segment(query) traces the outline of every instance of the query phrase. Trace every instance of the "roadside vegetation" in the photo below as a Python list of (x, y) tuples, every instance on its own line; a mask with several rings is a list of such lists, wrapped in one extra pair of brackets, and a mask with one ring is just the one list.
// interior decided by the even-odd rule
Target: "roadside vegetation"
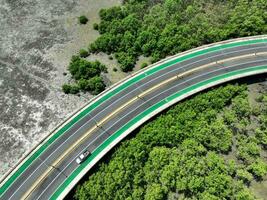
[(261, 181), (267, 175), (267, 162), (264, 156), (267, 152), (267, 95), (262, 95), (252, 107), (248, 102), (247, 89), (246, 85), (226, 85), (198, 95), (175, 106), (141, 128), (134, 138), (129, 139), (121, 143), (111, 156), (109, 160), (101, 163), (94, 174), (90, 175), (89, 180), (78, 186), (74, 197), (81, 200), (90, 199), (121, 199), (133, 200), (144, 199), (148, 200), (167, 199), (219, 199), (232, 199), (245, 200), (256, 199), (249, 188), (252, 180)]
[(132, 70), (139, 56), (143, 55), (151, 58), (152, 63), (171, 55), (202, 45), (232, 38), (262, 34), (267, 32), (267, 15), (266, 11), (267, 7), (267, 2), (264, 0), (192, 0), (185, 1), (177, 0), (124, 0), (122, 6), (103, 9), (99, 13), (101, 20), (99, 24), (94, 24), (94, 29), (99, 31), (101, 35), (96, 41), (89, 45), (89, 51), (93, 53), (102, 52), (109, 54), (114, 54), (120, 66), (122, 71), (127, 72)]
[[(256, 105), (249, 105), (246, 85), (227, 85), (195, 96), (189, 100), (180, 103), (141, 128), (134, 138), (128, 139), (120, 144), (107, 161), (101, 163), (94, 174), (90, 175), (89, 179), (77, 187), (75, 198), (80, 200), (91, 199), (155, 200), (168, 199), (210, 199), (214, 200), (227, 199), (245, 200), (256, 199), (250, 188), (252, 181), (260, 181), (267, 178), (267, 163), (265, 155), (267, 154), (267, 95), (263, 95), (257, 99)], [(150, 64), (168, 56), (202, 45), (233, 38), (262, 34), (267, 33), (267, 2), (263, 0), (187, 0), (124, 0), (121, 6), (101, 10), (99, 14), (101, 19), (100, 23), (92, 25), (100, 34), (96, 41), (90, 44), (87, 50), (81, 50), (80, 55), (72, 59), (69, 69), (75, 81), (74, 90), (93, 92), (95, 94), (104, 88), (104, 84), (91, 84), (90, 80), (101, 82), (100, 73), (106, 69), (100, 64), (95, 75), (86, 75), (80, 70), (71, 70), (72, 63), (79, 62), (89, 62), (83, 59), (91, 53), (105, 52), (110, 55), (110, 59), (116, 58), (123, 72), (131, 71), (141, 55), (151, 58)], [(148, 63), (143, 63), (142, 68), (146, 67)], [(117, 67), (112, 69), (117, 72)]]
[[(106, 67), (98, 61), (90, 62), (78, 56), (73, 56), (69, 65), (68, 69), (72, 77), (75, 81), (71, 84), (64, 84), (62, 87), (64, 93), (69, 94), (76, 94), (80, 92), (81, 91), (85, 92), (89, 92), (92, 94), (98, 94), (104, 90), (105, 89), (105, 85), (103, 80), (101, 76), (100, 77), (101, 72), (106, 72)], [(81, 55), (84, 52), (80, 52)]]
[[(99, 13), (101, 21), (93, 24), (93, 28), (101, 34), (93, 43), (89, 44), (88, 49), (80, 49), (79, 56), (84, 59), (91, 53), (105, 52), (114, 56), (119, 64), (121, 71), (125, 72), (132, 71), (140, 55), (150, 58), (149, 63), (140, 64), (142, 69), (149, 64), (171, 55), (202, 45), (232, 38), (262, 34), (267, 32), (267, 15), (266, 11), (267, 7), (267, 2), (263, 0), (190, 0), (186, 1), (182, 0), (124, 0), (122, 5), (106, 9), (102, 9)], [(63, 86), (63, 91), (70, 93), (74, 93), (78, 91), (76, 86), (71, 87), (69, 86)], [(80, 16), (78, 21), (82, 24), (86, 24), (88, 20), (85, 16)], [(91, 90), (82, 90), (86, 92)], [(101, 89), (103, 83), (101, 81)]]

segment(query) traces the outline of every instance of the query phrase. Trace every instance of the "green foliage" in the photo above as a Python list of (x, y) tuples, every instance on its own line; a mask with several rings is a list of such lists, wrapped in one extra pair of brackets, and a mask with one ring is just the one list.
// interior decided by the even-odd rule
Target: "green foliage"
[(88, 56), (89, 54), (89, 52), (84, 49), (81, 49), (79, 52), (80, 57), (84, 58)]
[(233, 14), (231, 15), (227, 25), (228, 27), (227, 31), (228, 30), (230, 37), (238, 37), (262, 34), (266, 33), (267, 29), (266, 24), (266, 1), (262, 0), (256, 0), (252, 1), (244, 0), (239, 0), (233, 10)]
[[(127, 52), (127, 55), (118, 56), (123, 71), (131, 71), (139, 55), (152, 56), (151, 62), (153, 63), (167, 56), (201, 45), (231, 38), (254, 35), (263, 34), (267, 32), (266, 20), (266, 1), (262, 0), (239, 0), (235, 1), (211, 0), (188, 1), (166, 0), (159, 0), (153, 1), (149, 0), (126, 0), (122, 6), (103, 9), (99, 12), (101, 20), (98, 26), (98, 30), (101, 35), (91, 46), (92, 52), (97, 52), (102, 51), (107, 53), (122, 54)], [(128, 59), (125, 63), (121, 60)]]
[(233, 101), (233, 109), (237, 116), (238, 117), (241, 119), (250, 116), (251, 112), (251, 109), (249, 104), (247, 100), (247, 99), (240, 97), (239, 98), (235, 98)]
[(62, 87), (63, 92), (66, 94), (77, 94), (79, 91), (79, 87), (76, 85), (74, 85), (64, 84)]
[(262, 104), (260, 111), (260, 117), (259, 115), (260, 121), (260, 126), (259, 128), (255, 130), (255, 133), (258, 143), (262, 145), (263, 148), (267, 150), (267, 95), (261, 95), (260, 97), (260, 101)]
[(239, 179), (243, 181), (248, 184), (253, 180), (253, 176), (247, 171), (243, 169), (240, 169), (236, 171), (237, 177)]
[(114, 72), (117, 72), (118, 70), (115, 66), (113, 69)]
[(246, 162), (251, 163), (255, 158), (259, 156), (260, 152), (260, 148), (257, 144), (257, 140), (253, 137), (239, 136), (238, 139), (237, 148), (238, 146), (238, 158)]
[(99, 30), (99, 25), (96, 23), (93, 24), (93, 29), (95, 30)]
[(145, 62), (141, 64), (141, 69), (142, 69), (148, 66), (149, 65)]
[(263, 161), (259, 159), (257, 161), (253, 163), (248, 167), (249, 171), (251, 171), (251, 173), (255, 176), (260, 179), (265, 175), (267, 174), (267, 164)]
[(123, 72), (127, 72), (132, 70), (134, 66), (135, 63), (133, 62), (135, 62), (134, 59), (135, 61), (134, 56), (133, 58), (130, 54), (123, 52), (119, 52), (121, 53), (118, 53), (115, 55), (117, 59), (119, 64), (121, 64), (121, 69)]
[(78, 82), (79, 88), (83, 91), (88, 91), (92, 93), (93, 94), (98, 94), (104, 90), (105, 89), (105, 85), (101, 77), (97, 76), (93, 76), (95, 77), (89, 79), (89, 80), (84, 79), (80, 79)]
[(69, 65), (69, 70), (71, 74), (75, 80), (86, 79), (87, 79), (91, 78), (95, 76), (99, 76), (102, 71), (104, 72), (106, 71), (106, 67), (98, 61), (90, 62), (77, 56), (73, 56)]
[(267, 129), (262, 128), (265, 130), (257, 129), (256, 130), (256, 136), (260, 144), (262, 144), (265, 149), (267, 149)]
[[(255, 199), (246, 186), (252, 181), (253, 176), (262, 177), (266, 172), (266, 164), (262, 161), (256, 159), (259, 158), (259, 147), (257, 144), (257, 139), (252, 136), (248, 137), (232, 130), (236, 124), (236, 119), (226, 121), (224, 112), (228, 111), (237, 118), (238, 112), (235, 107), (240, 98), (247, 99), (245, 86), (238, 86), (228, 85), (196, 96), (191, 99), (178, 104), (171, 109), (157, 117), (156, 119), (142, 127), (134, 138), (124, 141), (116, 150), (108, 162), (103, 162), (95, 173), (89, 177), (90, 179), (78, 187), (75, 196), (76, 199), (159, 199), (175, 198), (177, 194), (183, 199)], [(228, 153), (231, 148), (232, 142), (237, 140), (238, 151), (243, 153), (245, 158), (248, 156), (251, 162), (245, 164), (235, 156), (235, 160), (226, 161), (222, 155)], [(242, 103), (246, 106), (246, 101)], [(230, 106), (226, 109), (225, 110), (225, 106)]]
[(75, 94), (79, 92), (80, 90), (85, 92), (87, 91), (92, 93), (93, 94), (97, 94), (101, 92), (105, 89), (105, 85), (101, 77), (100, 76), (101, 72), (107, 72), (106, 66), (102, 64), (98, 61), (90, 62), (77, 56), (73, 56), (69, 65), (69, 70), (72, 76), (76, 81), (77, 85), (68, 85), (64, 84), (62, 88), (65, 93), (70, 93)]
[(65, 94), (69, 94), (71, 89), (71, 85), (67, 84), (64, 84), (62, 87), (62, 89)]
[(78, 18), (79, 19), (79, 23), (82, 24), (86, 24), (88, 22), (88, 18), (85, 16), (83, 15)]
[[(202, 141), (205, 146), (212, 150), (218, 150), (216, 151), (226, 152), (230, 150), (232, 143), (232, 131), (224, 124), (222, 120), (218, 119), (216, 121), (209, 124), (205, 127), (202, 127), (201, 131), (200, 129), (200, 135), (203, 135)], [(221, 141), (224, 140), (224, 142)]]

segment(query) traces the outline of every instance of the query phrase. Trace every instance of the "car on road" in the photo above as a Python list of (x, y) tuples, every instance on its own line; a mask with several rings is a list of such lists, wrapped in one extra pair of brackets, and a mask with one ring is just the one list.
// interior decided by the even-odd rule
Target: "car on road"
[(87, 150), (85, 151), (76, 158), (76, 163), (80, 164), (85, 160), (86, 160), (87, 157), (91, 154), (90, 151)]

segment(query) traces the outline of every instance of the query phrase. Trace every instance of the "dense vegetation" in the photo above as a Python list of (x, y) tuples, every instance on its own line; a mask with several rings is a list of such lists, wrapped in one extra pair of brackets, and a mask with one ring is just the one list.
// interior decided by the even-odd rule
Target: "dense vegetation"
[[(267, 1), (263, 0), (186, 0), (124, 0), (122, 6), (113, 7), (108, 9), (102, 9), (99, 14), (101, 19), (100, 24), (94, 23), (92, 27), (102, 35), (94, 42), (90, 44), (88, 50), (82, 49), (78, 52), (81, 59), (86, 57), (91, 53), (104, 52), (108, 54), (114, 54), (120, 66), (122, 71), (127, 72), (132, 70), (139, 56), (143, 55), (147, 57), (151, 57), (151, 63), (155, 62), (167, 56), (205, 44), (227, 39), (232, 38), (267, 33)], [(102, 78), (98, 75), (93, 80), (80, 80), (75, 79), (77, 83), (73, 85), (66, 84), (62, 87), (64, 92), (75, 94), (82, 90), (91, 92), (96, 95), (105, 88)], [(89, 21), (86, 16), (80, 16), (78, 19), (81, 24), (85, 24)], [(147, 67), (148, 63), (142, 63), (141, 68)], [(84, 60), (81, 60), (82, 65), (81, 68), (84, 68)], [(113, 71), (118, 71), (115, 67)], [(71, 64), (73, 63), (73, 58)]]
[(94, 29), (98, 30), (101, 35), (95, 42), (90, 45), (89, 50), (92, 52), (99, 52), (114, 53), (121, 67), (122, 71), (130, 71), (134, 66), (136, 61), (140, 55), (151, 56), (152, 58), (151, 62), (155, 62), (164, 57), (205, 44), (232, 38), (267, 33), (267, 0), (169, 0), (125, 0), (122, 6), (103, 9), (100, 12), (101, 21), (98, 25), (94, 23)]
[[(166, 199), (194, 199), (213, 200), (228, 199), (249, 200), (255, 198), (248, 188), (252, 180), (260, 180), (267, 174), (267, 163), (261, 153), (267, 150), (267, 96), (261, 96), (252, 108), (248, 102), (246, 85), (227, 85), (196, 96), (173, 107), (142, 128), (134, 138), (124, 141), (115, 151), (108, 162), (102, 163), (94, 174), (90, 176), (88, 181), (78, 187), (75, 197), (80, 200), (91, 199), (95, 200), (110, 199), (134, 200), (143, 199), (149, 200)], [(258, 127), (255, 132), (255, 126)]]
[[(106, 67), (98, 61), (90, 62), (77, 56), (73, 56), (72, 58), (68, 69), (76, 83), (72, 84), (64, 84), (62, 87), (63, 91), (67, 94), (69, 93), (74, 94), (78, 93), (80, 91), (84, 91), (84, 92), (88, 91), (92, 93), (93, 94), (97, 94), (104, 90), (105, 89), (105, 85), (100, 75), (101, 72), (106, 72)], [(80, 54), (82, 53), (81, 51)]]

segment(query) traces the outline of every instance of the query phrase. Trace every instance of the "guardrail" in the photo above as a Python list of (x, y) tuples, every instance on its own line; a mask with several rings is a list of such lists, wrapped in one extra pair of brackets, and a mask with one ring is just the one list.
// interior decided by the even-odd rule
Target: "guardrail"
[(137, 82), (143, 78), (153, 74), (158, 71), (184, 60), (211, 52), (215, 51), (219, 51), (226, 48), (263, 42), (267, 41), (267, 36), (255, 36), (257, 37), (244, 38), (216, 43), (215, 44), (203, 46), (168, 58), (161, 61), (151, 66), (125, 78), (125, 79), (121, 81), (105, 91), (88, 103), (88, 105), (82, 109), (79, 113), (76, 114), (62, 126), (60, 126), (54, 134), (52, 134), (36, 147), (34, 151), (27, 156), (16, 168), (13, 172), (9, 174), (1, 184), (0, 195), (2, 195), (9, 186), (41, 153), (67, 130), (73, 126), (74, 124), (85, 116), (93, 109), (115, 94)]
[(147, 121), (165, 109), (178, 102), (196, 93), (219, 84), (232, 80), (240, 78), (257, 74), (267, 73), (267, 66), (259, 66), (246, 69), (238, 70), (220, 75), (188, 87), (176, 93), (171, 95), (163, 100), (152, 106), (147, 109), (131, 120), (102, 143), (90, 156), (90, 157), (81, 164), (56, 190), (56, 191), (50, 199), (63, 199), (68, 193), (77, 183), (97, 162), (111, 149), (116, 145), (129, 134), (134, 130)]

